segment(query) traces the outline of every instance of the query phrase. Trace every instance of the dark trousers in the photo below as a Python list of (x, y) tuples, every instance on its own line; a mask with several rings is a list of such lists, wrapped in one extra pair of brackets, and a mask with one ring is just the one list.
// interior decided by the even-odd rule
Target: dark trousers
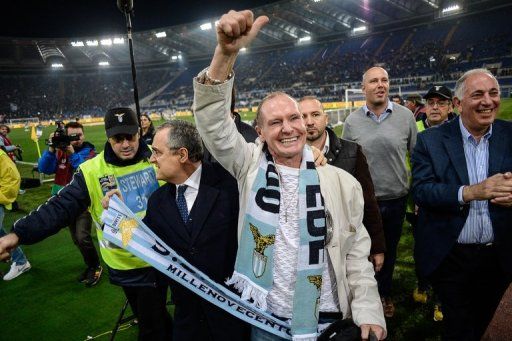
[(506, 275), (501, 268), (498, 256), (494, 247), (481, 244), (456, 244), (448, 255), (430, 277), (434, 290), (440, 298), (443, 307), (444, 321), (444, 327), (443, 340), (462, 340), (466, 341), (479, 340), (485, 331), (503, 294), (511, 281), (511, 277)]
[(386, 245), (386, 249), (384, 263), (382, 269), (375, 275), (378, 283), (378, 287), (381, 297), (387, 297), (391, 296), (392, 280), (396, 259), (397, 252), (397, 248), (402, 232), (402, 227), (404, 220), (406, 210), (407, 196), (405, 196), (400, 198), (388, 200), (380, 200), (378, 203), (382, 219)]
[(92, 220), (91, 216), (89, 211), (85, 211), (77, 217), (75, 221), (71, 224), (70, 224), (69, 228), (73, 242), (78, 248), (83, 258), (86, 265), (91, 268), (96, 267), (100, 265), (99, 257), (91, 236)]
[[(428, 291), (430, 287), (430, 284), (427, 278), (419, 273), (417, 266), (416, 258), (415, 261), (415, 271), (417, 279), (417, 286), (419, 290), (424, 291)], [(418, 215), (413, 212), (406, 212), (406, 219), (410, 224), (413, 231), (414, 238), (416, 238), (415, 233), (417, 226)]]
[(134, 315), (137, 317), (139, 330), (138, 339), (140, 341), (172, 340), (172, 320), (166, 308), (167, 294), (167, 286), (152, 287), (150, 286), (142, 286), (132, 287), (122, 286)]

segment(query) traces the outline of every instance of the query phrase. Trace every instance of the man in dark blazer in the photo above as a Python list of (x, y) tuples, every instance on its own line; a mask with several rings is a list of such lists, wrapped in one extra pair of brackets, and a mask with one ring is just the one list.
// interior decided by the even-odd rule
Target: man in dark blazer
[[(165, 243), (217, 283), (223, 283), (233, 272), (237, 246), (238, 192), (236, 180), (219, 165), (202, 162), (203, 154), (202, 142), (196, 128), (190, 123), (174, 119), (158, 128), (153, 141), (151, 162), (157, 166), (157, 178), (168, 182), (152, 194), (148, 203), (148, 209), (144, 221)], [(175, 305), (173, 340), (243, 340), (249, 337), (249, 329), (248, 325), (215, 306), (173, 281), (169, 281)]]
[(354, 142), (338, 138), (333, 130), (327, 127), (328, 121), (328, 117), (324, 110), (321, 102), (314, 96), (306, 96), (299, 101), (299, 105), (307, 130), (307, 143), (317, 148), (324, 153), (328, 163), (344, 170), (356, 178), (360, 183), (363, 191), (364, 201), (364, 209), (363, 224), (369, 233), (371, 240), (370, 260), (373, 262), (375, 272), (380, 271), (384, 261), (384, 254), (386, 250), (384, 233), (380, 211), (375, 196), (374, 187), (366, 159), (362, 151), (361, 146)]
[(426, 130), (419, 135), (412, 157), (413, 186), (412, 190), (414, 201), (419, 207), (418, 227), (415, 231), (415, 255), (419, 272), (431, 279), (434, 289), (439, 296), (443, 306), (445, 328), (443, 340), (480, 340), (493, 314), (500, 299), (512, 279), (512, 228), (512, 132), (512, 123), (494, 119), (500, 107), (500, 92), (498, 82), (490, 72), (484, 69), (475, 69), (465, 73), (456, 83), (454, 103), (461, 116), (439, 127)]

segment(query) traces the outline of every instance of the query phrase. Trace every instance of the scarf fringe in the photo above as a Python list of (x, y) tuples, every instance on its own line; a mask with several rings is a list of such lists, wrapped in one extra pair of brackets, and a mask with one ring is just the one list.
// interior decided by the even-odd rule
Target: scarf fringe
[(252, 299), (254, 305), (258, 308), (263, 310), (267, 310), (267, 303), (266, 299), (268, 294), (268, 291), (256, 285), (252, 282), (244, 275), (235, 271), (230, 279), (225, 282), (228, 285), (232, 285), (241, 295), (241, 300), (251, 301)]

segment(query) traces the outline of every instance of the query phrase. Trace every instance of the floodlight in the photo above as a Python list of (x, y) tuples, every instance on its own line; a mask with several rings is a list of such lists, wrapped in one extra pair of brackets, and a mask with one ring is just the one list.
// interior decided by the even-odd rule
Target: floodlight
[(299, 38), (299, 41), (298, 39), (299, 43), (301, 43), (311, 41), (311, 36), (306, 36)]
[(212, 25), (209, 21), (208, 23), (203, 23), (205, 24), (200, 25), (200, 29), (203, 30), (203, 31), (212, 29)]
[(248, 48), (244, 47), (240, 49), (240, 52), (245, 52), (248, 50), (246, 49)]
[(435, 62), (436, 60), (434, 56), (431, 56), (429, 59), (430, 62)]
[(160, 32), (155, 33), (155, 36), (158, 38), (162, 38), (166, 37), (166, 32), (164, 31)]
[(114, 38), (113, 43), (114, 44), (124, 44), (124, 38)]
[(71, 42), (71, 45), (74, 47), (83, 47), (84, 45), (83, 41), (73, 41), (75, 42)]
[(173, 60), (177, 60), (178, 58), (178, 56), (176, 55), (174, 55), (170, 58)]
[(436, 9), (440, 8), (439, 7), (437, 4), (430, 0), (422, 0), (432, 7)]
[(460, 9), (460, 6), (458, 4), (454, 4), (454, 5), (449, 6), (443, 9), (442, 12), (443, 13), (448, 13), (456, 11)]
[(87, 40), (86, 42), (87, 46), (98, 46), (98, 40)]
[(361, 26), (353, 28), (353, 32), (355, 33), (358, 32), (362, 32), (367, 30), (367, 27), (365, 26)]
[(108, 66), (109, 64), (109, 62), (107, 61), (101, 61), (97, 64), (100, 66)]
[(112, 41), (109, 37), (108, 39), (104, 39), (100, 41), (101, 45), (105, 46), (109, 46), (112, 45)]
[(322, 1), (320, 0), (313, 0), (315, 3)]
[(51, 66), (53, 68), (62, 68), (64, 67), (62, 63), (52, 63)]

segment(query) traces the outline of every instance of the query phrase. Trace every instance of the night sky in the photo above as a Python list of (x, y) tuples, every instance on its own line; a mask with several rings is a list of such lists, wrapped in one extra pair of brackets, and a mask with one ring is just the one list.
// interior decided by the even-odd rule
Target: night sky
[[(125, 33), (125, 22), (123, 14), (118, 10), (116, 0), (7, 0), (0, 3), (0, 35), (6, 37), (66, 38), (112, 34)], [(134, 30), (139, 31), (193, 22), (211, 17), (218, 17), (230, 9), (239, 9), (254, 8), (277, 0), (140, 0), (134, 0), (135, 17), (133, 21)]]

